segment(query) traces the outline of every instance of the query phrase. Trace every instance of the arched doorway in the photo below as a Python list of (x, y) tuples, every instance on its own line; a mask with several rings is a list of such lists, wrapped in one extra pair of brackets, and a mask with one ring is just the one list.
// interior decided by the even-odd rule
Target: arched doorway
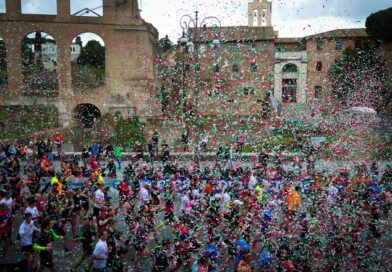
[(282, 70), (282, 102), (285, 103), (296, 103), (297, 101), (297, 95), (298, 73), (298, 68), (295, 64), (289, 63), (284, 66)]
[(21, 51), (22, 55), (21, 59), (22, 65), (22, 89), (26, 92), (37, 92), (58, 90), (59, 86), (57, 72), (58, 67), (57, 50), (56, 42), (52, 36), (42, 31), (36, 31), (26, 35), (21, 42)]
[(105, 45), (102, 38), (94, 33), (81, 33), (74, 38), (70, 46), (70, 55), (72, 70), (72, 82), (73, 86), (79, 89), (89, 89), (97, 87), (105, 83)]
[(101, 113), (99, 109), (94, 105), (89, 103), (85, 103), (83, 104), (79, 104), (74, 110), (74, 117), (77, 122), (84, 128), (91, 128), (97, 120), (101, 117)]

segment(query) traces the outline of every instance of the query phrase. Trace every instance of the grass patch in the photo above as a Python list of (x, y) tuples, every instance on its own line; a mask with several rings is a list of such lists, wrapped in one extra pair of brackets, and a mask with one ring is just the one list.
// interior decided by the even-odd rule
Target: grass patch
[(39, 106), (5, 106), (1, 108), (0, 115), (0, 120), (1, 128), (0, 137), (1, 139), (12, 138), (16, 138), (27, 135), (44, 130), (58, 127), (58, 112), (56, 107), (52, 106)]

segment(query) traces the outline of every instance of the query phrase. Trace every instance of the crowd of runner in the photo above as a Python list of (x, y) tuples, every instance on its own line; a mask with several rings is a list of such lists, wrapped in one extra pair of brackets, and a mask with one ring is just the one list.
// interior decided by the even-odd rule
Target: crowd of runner
[[(82, 156), (62, 161), (59, 168), (53, 164), (53, 153), (46, 140), (25, 147), (15, 144), (0, 148), (1, 171), (0, 176), (0, 236), (2, 256), (6, 256), (15, 243), (26, 258), (26, 271), (49, 269), (54, 271), (137, 271), (387, 271), (391, 267), (390, 244), (390, 220), (392, 168), (388, 166), (382, 172), (376, 163), (358, 165), (353, 171), (339, 169), (333, 173), (318, 171), (311, 167), (300, 172), (286, 166), (295, 162), (271, 158), (265, 153), (251, 166), (236, 166), (227, 158), (223, 157), (203, 166), (194, 160), (187, 164), (171, 160), (166, 146), (162, 146), (163, 165), (144, 159), (143, 155), (121, 167), (121, 146), (100, 147), (95, 144), (84, 148)], [(82, 253), (70, 259), (68, 267), (59, 267), (53, 255), (55, 247), (68, 257), (81, 248)], [(61, 155), (61, 141), (57, 148)]]

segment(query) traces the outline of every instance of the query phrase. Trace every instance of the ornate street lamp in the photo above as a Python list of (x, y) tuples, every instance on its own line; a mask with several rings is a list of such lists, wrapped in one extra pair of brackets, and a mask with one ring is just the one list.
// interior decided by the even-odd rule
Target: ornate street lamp
[[(185, 53), (189, 52), (191, 53), (196, 52), (195, 57), (197, 59), (199, 55), (199, 45), (205, 41), (199, 38), (202, 37), (202, 33), (198, 34), (201, 28), (203, 32), (207, 30), (207, 27), (212, 28), (221, 28), (221, 21), (217, 17), (211, 16), (205, 17), (198, 25), (198, 11), (195, 11), (195, 18), (193, 18), (189, 15), (183, 15), (180, 19), (180, 25), (182, 29), (182, 37), (179, 38), (178, 43), (181, 47), (182, 55), (182, 85), (184, 113), (186, 110), (185, 104), (186, 104), (185, 79)], [(198, 77), (199, 73), (197, 71), (196, 76), (196, 95), (197, 93), (196, 102), (196, 111), (197, 111), (199, 99), (198, 98), (199, 93), (198, 88)], [(216, 46), (220, 44), (219, 35), (215, 34), (212, 44)]]

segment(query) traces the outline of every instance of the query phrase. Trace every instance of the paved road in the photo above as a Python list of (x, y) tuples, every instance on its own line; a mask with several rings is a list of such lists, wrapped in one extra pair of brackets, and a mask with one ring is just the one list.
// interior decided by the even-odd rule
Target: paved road
[[(56, 246), (53, 254), (55, 262), (59, 271), (69, 271), (70, 267), (75, 264), (81, 255), (81, 248), (79, 243), (71, 243), (71, 227), (68, 223), (66, 227), (68, 246), (74, 249), (68, 255), (64, 255), (63, 246), (61, 242), (56, 242)], [(344, 162), (318, 161), (316, 165), (316, 169), (323, 169), (329, 171), (334, 171), (342, 167), (350, 169), (357, 163), (353, 162)], [(14, 262), (23, 258), (17, 246), (13, 246), (8, 250), (9, 254), (4, 258), (0, 260), (0, 265), (5, 263)], [(119, 223), (117, 228), (126, 234), (128, 230), (124, 223), (124, 215), (121, 211), (118, 215)], [(16, 233), (21, 222), (21, 215), (17, 213), (14, 221), (13, 230), (14, 228), (13, 236), (14, 242), (16, 239)], [(166, 226), (159, 232), (160, 238), (171, 238), (171, 232), (168, 226)], [(143, 271), (148, 271), (146, 270), (150, 265), (150, 258), (144, 258), (142, 262)], [(114, 203), (118, 203), (118, 195), (115, 190), (111, 190), (110, 195), (112, 196)], [(233, 161), (234, 166), (247, 165), (251, 166), (251, 162)], [(212, 166), (216, 161), (203, 161), (201, 166)], [(179, 160), (180, 165), (190, 166), (190, 161)], [(156, 222), (162, 222), (163, 218), (163, 214), (161, 212), (156, 218)], [(134, 255), (134, 250), (131, 248), (129, 255), (128, 260), (132, 260)], [(180, 213), (179, 206), (177, 200), (175, 212), (178, 216)], [(58, 170), (60, 166), (59, 161), (55, 161), (55, 166)], [(381, 170), (385, 167), (386, 162), (380, 162)], [(118, 174), (118, 179), (122, 180), (122, 174), (120, 170)], [(153, 239), (148, 244), (148, 248), (153, 247)], [(155, 167), (162, 165), (161, 162), (154, 162)], [(131, 161), (124, 161), (123, 166), (127, 165)], [(106, 161), (102, 162), (106, 164)]]

